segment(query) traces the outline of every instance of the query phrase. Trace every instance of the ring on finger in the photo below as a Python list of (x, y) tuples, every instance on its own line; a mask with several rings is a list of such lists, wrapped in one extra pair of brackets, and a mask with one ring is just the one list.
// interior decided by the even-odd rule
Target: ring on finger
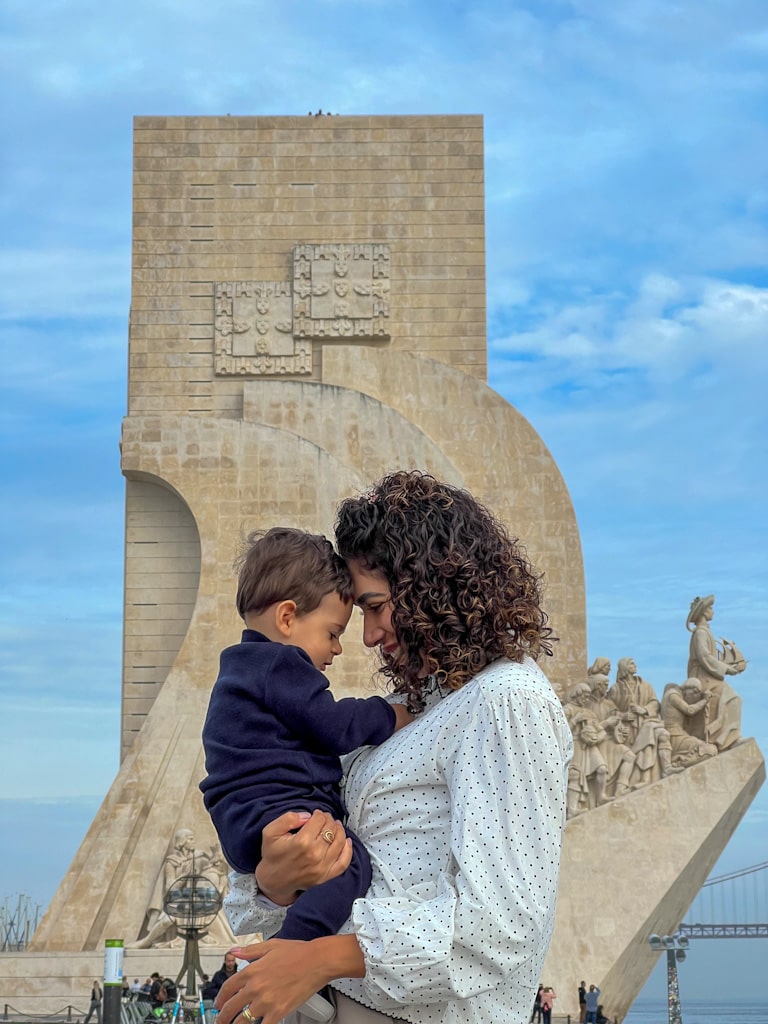
[(242, 1016), (251, 1024), (256, 1024), (257, 1019), (252, 1014), (248, 1005), (246, 1005), (241, 1012)]
[(330, 829), (326, 829), (321, 832), (321, 836), (329, 845), (333, 843), (335, 837), (335, 833)]

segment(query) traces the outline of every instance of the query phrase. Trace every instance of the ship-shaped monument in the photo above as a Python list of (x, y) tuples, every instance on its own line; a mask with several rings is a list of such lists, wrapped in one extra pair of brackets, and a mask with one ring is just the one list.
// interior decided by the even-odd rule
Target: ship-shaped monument
[[(612, 667), (599, 657), (588, 668), (583, 565), (577, 524), (565, 481), (533, 426), (486, 384), (484, 157), (482, 117), (137, 117), (134, 127), (134, 209), (128, 405), (120, 446), (126, 493), (122, 762), (117, 776), (34, 937), (30, 952), (38, 966), (93, 954), (84, 976), (92, 977), (107, 938), (124, 938), (127, 974), (179, 942), (162, 900), (174, 877), (195, 870), (223, 885), (227, 872), (197, 789), (204, 772), (200, 732), (221, 648), (239, 639), (232, 564), (246, 532), (280, 523), (330, 533), (337, 501), (391, 469), (418, 467), (469, 488), (505, 520), (547, 578), (547, 610), (559, 642), (545, 668), (566, 708), (575, 740), (556, 929), (543, 980), (559, 991), (558, 1012), (574, 1014), (578, 977), (593, 979), (611, 1016), (623, 1017), (657, 961), (647, 936), (674, 932), (765, 777), (763, 757), (753, 740), (742, 738), (738, 695), (730, 684), (745, 664), (734, 645), (718, 646), (711, 631), (712, 595), (692, 600), (675, 685), (657, 694), (628, 656)], [(335, 694), (370, 694), (374, 669), (369, 655), (351, 634), (331, 674)], [(221, 914), (204, 940), (214, 963), (233, 939)]]

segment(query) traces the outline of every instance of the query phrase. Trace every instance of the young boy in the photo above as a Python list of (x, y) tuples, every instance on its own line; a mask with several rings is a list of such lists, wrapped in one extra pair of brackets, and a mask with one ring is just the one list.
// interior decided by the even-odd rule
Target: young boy
[[(246, 625), (241, 643), (223, 650), (203, 732), (207, 776), (200, 786), (227, 860), (237, 872), (252, 874), (261, 858), (261, 836), (264, 826), (287, 811), (325, 810), (340, 820), (347, 816), (339, 788), (342, 773), (339, 756), (364, 745), (381, 743), (413, 718), (403, 705), (391, 705), (381, 697), (333, 699), (324, 672), (342, 650), (340, 639), (352, 611), (352, 586), (347, 567), (326, 538), (290, 528), (274, 528), (263, 534), (251, 533), (239, 573), (237, 608)], [(367, 892), (372, 874), (368, 854), (358, 837), (348, 831), (353, 845), (352, 862), (343, 875), (303, 892), (290, 908), (277, 938), (307, 940), (336, 933), (349, 916), (353, 901)]]

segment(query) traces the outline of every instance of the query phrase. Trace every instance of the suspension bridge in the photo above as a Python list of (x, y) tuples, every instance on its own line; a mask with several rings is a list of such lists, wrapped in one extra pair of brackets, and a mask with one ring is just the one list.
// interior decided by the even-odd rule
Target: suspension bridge
[(768, 938), (768, 862), (764, 862), (731, 873), (708, 879), (701, 888), (677, 933), (688, 938), (707, 939), (740, 938)]

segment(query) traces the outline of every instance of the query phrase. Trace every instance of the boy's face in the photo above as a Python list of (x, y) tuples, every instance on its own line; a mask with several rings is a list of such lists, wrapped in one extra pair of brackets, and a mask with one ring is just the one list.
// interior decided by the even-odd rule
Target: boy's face
[(332, 662), (334, 657), (342, 653), (340, 638), (348, 624), (352, 609), (352, 602), (344, 602), (335, 592), (326, 595), (315, 610), (302, 616), (295, 617), (291, 625), (288, 642), (302, 648), (308, 655), (317, 669), (323, 672)]

